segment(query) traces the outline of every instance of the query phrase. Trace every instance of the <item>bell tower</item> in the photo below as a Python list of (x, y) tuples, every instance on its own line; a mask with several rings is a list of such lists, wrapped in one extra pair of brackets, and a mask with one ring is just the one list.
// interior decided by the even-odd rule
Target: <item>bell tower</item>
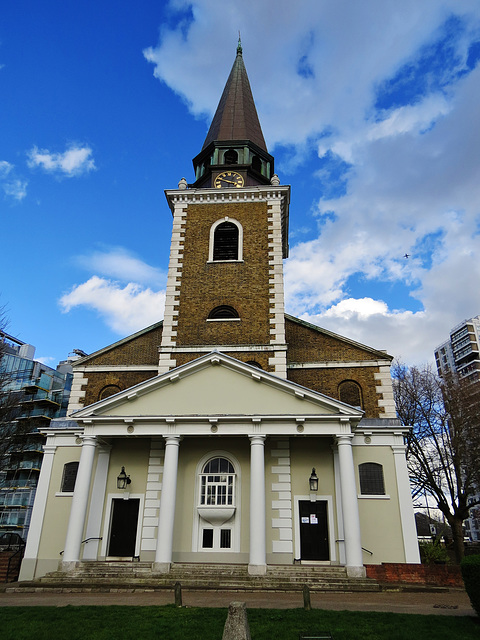
[(166, 197), (173, 215), (173, 224), (163, 332), (159, 360), (159, 373), (163, 373), (215, 349), (286, 378), (286, 352), (283, 279), (283, 259), (288, 255), (288, 219), (290, 186), (282, 186), (274, 172), (274, 160), (267, 150), (254, 102), (239, 41), (235, 60), (201, 152), (193, 160), (196, 180), (190, 185), (182, 178), (176, 190), (166, 190)]

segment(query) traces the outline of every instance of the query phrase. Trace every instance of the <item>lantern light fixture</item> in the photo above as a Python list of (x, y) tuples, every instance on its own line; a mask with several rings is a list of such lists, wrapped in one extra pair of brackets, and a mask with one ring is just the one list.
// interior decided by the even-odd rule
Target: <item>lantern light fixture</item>
[(126, 489), (129, 484), (131, 484), (131, 481), (130, 476), (126, 475), (125, 468), (126, 467), (122, 466), (121, 471), (117, 478), (117, 488), (123, 490), (121, 489)]
[(317, 492), (318, 490), (318, 478), (315, 471), (315, 468), (312, 468), (312, 471), (309, 480), (310, 491), (313, 492)]

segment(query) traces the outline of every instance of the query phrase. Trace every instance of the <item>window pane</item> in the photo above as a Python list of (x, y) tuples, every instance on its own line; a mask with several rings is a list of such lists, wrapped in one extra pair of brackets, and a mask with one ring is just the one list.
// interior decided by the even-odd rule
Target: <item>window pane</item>
[(203, 529), (203, 534), (202, 547), (205, 548), (213, 548), (213, 529)]
[(73, 492), (75, 487), (76, 478), (79, 464), (78, 462), (71, 462), (64, 465), (64, 469), (63, 474), (61, 490), (63, 492)]
[(383, 470), (382, 465), (377, 463), (364, 463), (359, 466), (360, 489), (361, 495), (384, 495), (385, 493)]
[(230, 548), (231, 546), (231, 530), (229, 529), (222, 529), (220, 532), (220, 548)]
[(215, 229), (214, 236), (213, 260), (238, 260), (238, 229), (236, 225), (230, 222), (224, 222)]

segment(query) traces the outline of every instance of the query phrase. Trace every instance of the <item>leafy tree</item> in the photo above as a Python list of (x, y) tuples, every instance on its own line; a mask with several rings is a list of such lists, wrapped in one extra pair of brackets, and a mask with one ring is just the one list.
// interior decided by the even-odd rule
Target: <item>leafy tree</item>
[(480, 501), (471, 499), (480, 483), (480, 382), (468, 383), (453, 375), (446, 378), (439, 378), (429, 365), (410, 368), (397, 362), (392, 369), (394, 392), (398, 415), (403, 424), (413, 427), (407, 439), (407, 459), (414, 500), (419, 494), (433, 498), (451, 528), (456, 559), (459, 563), (464, 554), (463, 531), (463, 521), (468, 517), (469, 509)]

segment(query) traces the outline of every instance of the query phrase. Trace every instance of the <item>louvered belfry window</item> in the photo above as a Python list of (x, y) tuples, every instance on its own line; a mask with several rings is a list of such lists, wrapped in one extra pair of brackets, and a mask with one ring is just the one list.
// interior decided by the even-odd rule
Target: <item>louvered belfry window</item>
[(223, 222), (215, 228), (214, 236), (213, 261), (238, 260), (239, 231), (237, 226), (233, 223), (229, 222)]

